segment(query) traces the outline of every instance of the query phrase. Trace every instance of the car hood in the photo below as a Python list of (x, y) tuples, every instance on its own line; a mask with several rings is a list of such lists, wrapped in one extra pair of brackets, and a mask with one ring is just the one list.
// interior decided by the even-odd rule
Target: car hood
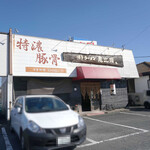
[(27, 113), (26, 115), (28, 119), (28, 120), (32, 120), (33, 121), (37, 124), (42, 128), (58, 128), (70, 126), (74, 125), (78, 123), (78, 114), (71, 110), (66, 110), (68, 111), (51, 112), (41, 113)]

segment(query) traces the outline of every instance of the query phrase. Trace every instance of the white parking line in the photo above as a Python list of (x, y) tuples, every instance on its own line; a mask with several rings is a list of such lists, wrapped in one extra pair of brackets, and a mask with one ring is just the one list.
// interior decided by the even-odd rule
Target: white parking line
[(90, 143), (78, 146), (78, 148), (80, 148), (94, 145), (99, 144), (105, 142), (112, 141), (124, 138), (131, 136), (132, 136), (148, 132), (150, 131), (148, 130), (143, 129), (130, 126), (122, 125), (123, 124), (118, 124), (110, 122), (100, 120), (92, 118), (86, 117), (83, 118), (87, 119), (99, 122), (106, 123), (112, 125), (123, 127), (136, 130), (138, 130), (141, 132), (137, 132), (125, 135), (112, 138), (104, 140), (99, 141), (95, 141), (91, 139), (87, 138), (88, 141), (92, 143)]
[(99, 144), (99, 142), (93, 140), (88, 138), (85, 139), (90, 142), (92, 142), (87, 144), (86, 144), (78, 146), (77, 145), (78, 148), (90, 146), (97, 144)]
[(77, 148), (81, 148), (94, 145), (99, 144), (99, 142), (95, 142), (97, 143), (90, 143), (78, 146), (77, 147)]
[(13, 149), (8, 138), (5, 128), (4, 127), (0, 130), (2, 130), (2, 134), (5, 142), (6, 148), (6, 150), (13, 150)]
[(144, 132), (148, 132), (148, 130), (143, 129), (130, 126), (119, 124), (114, 123), (105, 121), (92, 118), (86, 117), (83, 118), (91, 120), (104, 123), (113, 125), (122, 127), (131, 129), (138, 130)]
[(122, 112), (119, 113), (130, 115), (133, 115), (145, 117), (150, 117), (150, 115), (147, 115), (135, 113)]
[[(121, 136), (108, 139), (99, 141), (95, 141), (95, 144), (94, 142), (82, 145), (76, 147), (81, 148), (86, 147), (98, 144), (110, 141), (112, 141), (124, 138), (131, 136), (137, 135), (142, 133), (146, 133), (144, 132), (140, 131), (142, 132), (138, 132), (125, 135)], [(147, 132), (148, 132), (148, 131), (147, 130)]]
[(96, 143), (98, 142), (91, 139), (87, 138), (86, 139), (86, 140), (92, 143)]
[(109, 141), (117, 140), (118, 139), (125, 138), (131, 136), (137, 135), (142, 133), (146, 133), (144, 132), (135, 132), (137, 133), (133, 133), (121, 136), (112, 138), (110, 139), (104, 140), (104, 142)]

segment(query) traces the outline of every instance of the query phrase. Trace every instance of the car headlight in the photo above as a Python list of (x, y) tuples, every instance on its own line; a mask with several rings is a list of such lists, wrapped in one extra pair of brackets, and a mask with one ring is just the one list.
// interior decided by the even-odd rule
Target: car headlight
[(78, 118), (79, 118), (78, 127), (79, 128), (81, 128), (85, 126), (85, 124), (83, 119), (80, 115)]
[(39, 127), (35, 122), (31, 121), (29, 121), (28, 125), (28, 129), (33, 132), (36, 133), (45, 133), (45, 130)]

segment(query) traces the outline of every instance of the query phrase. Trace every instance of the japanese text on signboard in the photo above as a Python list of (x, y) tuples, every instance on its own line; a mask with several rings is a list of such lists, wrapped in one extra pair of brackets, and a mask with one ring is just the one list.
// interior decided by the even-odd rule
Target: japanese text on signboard
[(38, 52), (36, 54), (36, 58), (35, 62), (39, 63), (40, 64), (46, 64), (51, 63), (53, 65), (57, 66), (58, 64), (58, 60), (60, 60), (60, 58), (56, 55), (58, 54), (53, 54), (47, 55), (47, 54), (42, 47), (42, 43), (39, 39), (39, 41), (33, 41), (32, 43), (28, 43), (30, 42), (26, 39), (23, 40), (21, 37), (18, 42), (17, 40), (16, 47), (17, 47), (21, 50), (27, 51), (26, 52), (30, 50), (30, 51), (34, 51)]

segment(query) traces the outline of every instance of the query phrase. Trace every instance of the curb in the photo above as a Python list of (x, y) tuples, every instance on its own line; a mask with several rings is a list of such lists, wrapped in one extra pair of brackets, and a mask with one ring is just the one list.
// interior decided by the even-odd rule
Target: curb
[(121, 108), (123, 109), (116, 109), (108, 111), (104, 110), (105, 111), (93, 112), (86, 112), (79, 114), (82, 116), (93, 116), (102, 115), (109, 114), (117, 112), (129, 111), (129, 109), (125, 108)]
[(129, 111), (129, 109), (127, 108), (122, 108), (120, 109), (116, 109), (108, 111), (104, 111), (105, 113), (106, 114), (118, 112)]

